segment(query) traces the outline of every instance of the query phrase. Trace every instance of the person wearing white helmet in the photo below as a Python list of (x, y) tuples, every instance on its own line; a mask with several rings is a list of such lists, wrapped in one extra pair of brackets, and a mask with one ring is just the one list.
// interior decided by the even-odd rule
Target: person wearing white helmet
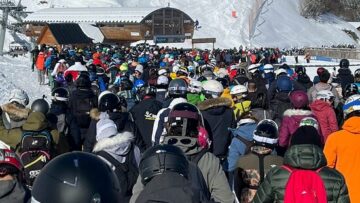
[(359, 159), (360, 155), (360, 151), (358, 146), (359, 142), (360, 128), (360, 95), (356, 94), (349, 97), (344, 104), (343, 109), (345, 121), (342, 127), (342, 129), (329, 135), (324, 148), (324, 153), (326, 157), (328, 166), (337, 170), (345, 177), (345, 181), (348, 188), (351, 203), (352, 202), (360, 202), (359, 183), (359, 179), (360, 161)]
[(236, 85), (232, 87), (230, 91), (230, 95), (231, 95), (235, 105), (234, 104), (234, 108), (235, 118), (239, 118), (243, 113), (248, 112), (250, 111), (251, 105), (251, 101), (250, 101), (247, 99), (248, 91), (247, 87), (243, 85)]
[(332, 133), (338, 130), (338, 125), (335, 112), (333, 108), (333, 103), (335, 99), (334, 95), (331, 91), (327, 90), (322, 90), (316, 93), (316, 100), (309, 105), (309, 106), (319, 123), (323, 139), (323, 143), (325, 143), (327, 139), (328, 136)]
[(231, 141), (231, 134), (228, 130), (229, 127), (235, 126), (235, 119), (233, 111), (231, 108), (232, 102), (230, 99), (220, 97), (224, 90), (224, 89), (221, 83), (215, 80), (210, 80), (205, 82), (204, 81), (202, 94), (204, 95), (205, 100), (199, 103), (198, 107), (202, 114), (204, 118), (206, 130), (209, 132), (210, 138), (213, 144), (211, 147), (211, 151), (215, 155), (221, 159), (222, 163), (225, 163), (229, 146)]
[(29, 104), (29, 98), (25, 91), (19, 89), (15, 89), (11, 91), (9, 98), (9, 103), (3, 104), (0, 109), (0, 116), (1, 114), (0, 123), (0, 139), (7, 144), (14, 148), (18, 145), (21, 139), (22, 132), (21, 128), (26, 121), (31, 110), (25, 107)]
[(165, 101), (167, 92), (168, 91), (169, 79), (168, 77), (164, 75), (160, 75), (157, 79), (156, 88), (156, 100), (161, 102), (163, 103)]
[(200, 96), (202, 91), (202, 88), (203, 84), (199, 81), (192, 79), (191, 78), (188, 88), (187, 98), (188, 102), (194, 105), (196, 105), (200, 102), (202, 101)]

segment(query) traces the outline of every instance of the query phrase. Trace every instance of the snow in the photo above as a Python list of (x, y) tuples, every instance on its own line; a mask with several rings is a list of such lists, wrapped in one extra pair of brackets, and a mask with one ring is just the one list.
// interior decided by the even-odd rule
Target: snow
[(91, 24), (81, 23), (79, 25), (83, 31), (88, 37), (93, 39), (93, 43), (102, 43), (104, 39), (104, 35), (102, 33), (99, 28), (92, 25)]
[(41, 87), (37, 81), (37, 72), (31, 72), (31, 64), (29, 56), (25, 56), (16, 58), (12, 58), (8, 56), (3, 56), (5, 57), (0, 57), (0, 105), (8, 102), (10, 93), (12, 89), (19, 88), (24, 90), (28, 95), (30, 99), (30, 103), (35, 100), (42, 97), (43, 95), (47, 95), (47, 100), (50, 101), (50, 96), (51, 94), (49, 86), (42, 85)]

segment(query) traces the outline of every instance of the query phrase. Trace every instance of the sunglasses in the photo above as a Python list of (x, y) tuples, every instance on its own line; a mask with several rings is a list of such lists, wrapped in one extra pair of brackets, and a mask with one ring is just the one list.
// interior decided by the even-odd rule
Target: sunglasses
[(167, 140), (167, 144), (172, 145), (195, 145), (197, 141), (195, 139), (185, 138), (182, 137), (181, 139), (175, 138), (170, 138)]

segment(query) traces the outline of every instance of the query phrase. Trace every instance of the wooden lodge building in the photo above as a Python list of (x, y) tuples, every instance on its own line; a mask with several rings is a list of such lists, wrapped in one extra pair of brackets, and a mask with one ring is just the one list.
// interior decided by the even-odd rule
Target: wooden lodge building
[[(29, 15), (24, 21), (26, 25), (26, 34), (36, 39), (38, 44), (44, 43), (58, 46), (70, 44), (82, 44), (88, 41), (87, 37), (81, 32), (76, 24), (89, 24), (100, 30), (103, 37), (103, 43), (117, 43), (122, 45), (126, 45), (141, 40), (147, 40), (160, 39), (164, 42), (172, 42), (180, 40), (192, 39), (194, 31), (194, 20), (188, 15), (182, 11), (174, 8), (169, 7), (161, 8), (157, 7), (143, 8), (133, 7), (129, 8), (119, 7), (93, 7), (91, 8), (85, 7), (83, 8), (50, 8), (40, 10)], [(64, 40), (64, 35), (79, 33), (80, 37), (75, 37), (79, 42), (74, 41), (74, 36), (71, 40)], [(61, 41), (57, 40), (59, 34), (54, 33), (55, 30), (60, 31), (64, 29)], [(69, 28), (63, 28), (68, 24)], [(71, 29), (77, 30), (71, 33)]]

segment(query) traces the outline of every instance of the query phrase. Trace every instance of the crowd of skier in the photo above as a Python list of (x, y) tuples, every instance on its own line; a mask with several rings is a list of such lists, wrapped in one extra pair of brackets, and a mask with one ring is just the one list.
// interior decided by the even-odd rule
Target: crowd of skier
[(255, 49), (244, 48), (224, 50), (187, 50), (164, 47), (108, 47), (100, 45), (92, 48), (78, 49), (66, 48), (61, 50), (43, 45), (31, 51), (33, 62), (32, 69), (38, 72), (39, 85), (49, 85), (52, 91), (51, 98), (38, 98), (30, 104), (26, 91), (13, 89), (7, 103), (0, 107), (0, 202), (50, 202), (54, 203), (121, 202), (243, 202), (360, 202), (359, 186), (360, 152), (357, 148), (360, 130), (360, 68), (352, 74), (348, 59), (341, 59), (337, 72), (318, 67), (316, 78), (310, 78), (303, 66), (289, 67), (282, 54), (291, 52), (304, 53), (303, 50), (283, 50), (267, 48)]

